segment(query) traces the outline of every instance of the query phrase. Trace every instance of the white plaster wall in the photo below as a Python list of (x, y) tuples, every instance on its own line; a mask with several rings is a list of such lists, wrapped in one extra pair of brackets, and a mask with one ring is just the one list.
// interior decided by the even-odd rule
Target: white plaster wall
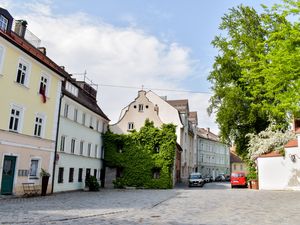
[[(114, 133), (119, 134), (129, 133), (128, 126), (129, 121), (134, 123), (134, 129), (138, 131), (145, 124), (145, 120), (148, 119), (154, 122), (155, 127), (160, 127), (163, 123), (160, 119), (157, 113), (157, 111), (155, 111), (155, 105), (151, 102), (150, 102), (146, 96), (146, 92), (144, 91), (139, 91), (139, 95), (138, 96), (129, 106), (124, 109), (126, 110), (121, 112), (122, 118), (117, 123), (110, 126), (110, 130)], [(143, 104), (143, 111), (139, 111), (139, 104)]]
[[(300, 190), (300, 157), (299, 148), (290, 148), (286, 150), (285, 157), (276, 157), (258, 158), (257, 163), (258, 161), (258, 171), (259, 185), (259, 189), (266, 190)], [(290, 155), (296, 155), (296, 161), (292, 162)]]

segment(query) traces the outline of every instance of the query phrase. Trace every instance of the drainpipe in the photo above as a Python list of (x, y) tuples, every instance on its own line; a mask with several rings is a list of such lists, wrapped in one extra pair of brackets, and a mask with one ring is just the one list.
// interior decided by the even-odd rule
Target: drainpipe
[(55, 146), (54, 159), (53, 166), (52, 177), (52, 181), (51, 194), (53, 194), (54, 187), (55, 175), (56, 159), (58, 144), (58, 139), (59, 129), (60, 121), (61, 105), (62, 99), (64, 95), (62, 92), (60, 97), (59, 104), (58, 115), (57, 126), (56, 135)]

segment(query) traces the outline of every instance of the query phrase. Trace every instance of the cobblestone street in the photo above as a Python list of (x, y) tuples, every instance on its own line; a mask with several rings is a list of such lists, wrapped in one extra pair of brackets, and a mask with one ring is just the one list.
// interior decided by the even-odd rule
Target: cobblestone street
[(262, 191), (243, 189), (230, 189), (228, 183), (210, 183), (201, 188), (188, 188), (184, 187), (171, 190), (114, 190), (106, 189), (99, 192), (77, 192), (58, 194), (45, 197), (4, 199), (0, 199), (0, 224), (83, 224), (126, 224), (130, 225), (141, 224), (170, 224), (179, 225), (202, 224), (213, 224), (217, 225), (224, 224), (276, 224), (281, 225), (286, 224), (290, 225), (295, 224), (300, 224), (300, 219), (298, 215), (300, 211), (300, 192), (286, 191)]

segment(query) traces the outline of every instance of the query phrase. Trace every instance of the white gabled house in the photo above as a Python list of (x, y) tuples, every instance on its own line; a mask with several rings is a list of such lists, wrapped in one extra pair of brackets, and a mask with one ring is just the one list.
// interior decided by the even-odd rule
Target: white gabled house
[(60, 117), (59, 126), (57, 148), (55, 167), (55, 171), (54, 192), (69, 191), (83, 189), (85, 186), (85, 179), (89, 176), (95, 176), (99, 181), (104, 179), (102, 172), (103, 160), (103, 149), (102, 134), (107, 131), (109, 120), (97, 104), (96, 96), (97, 92), (92, 86), (82, 81), (77, 81), (73, 79), (63, 81)]
[(294, 125), (294, 129), (296, 136), (296, 138), (288, 142), (285, 148), (285, 153), (283, 157), (281, 154), (274, 152), (269, 153), (261, 156), (257, 158), (259, 189), (264, 190), (300, 190), (300, 120), (295, 120)]

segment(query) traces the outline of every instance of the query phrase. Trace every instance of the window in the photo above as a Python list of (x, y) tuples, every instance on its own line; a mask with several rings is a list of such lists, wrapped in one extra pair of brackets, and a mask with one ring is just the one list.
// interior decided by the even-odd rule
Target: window
[(78, 97), (78, 88), (69, 82), (66, 82), (66, 90), (75, 96)]
[(75, 108), (74, 111), (74, 121), (77, 122), (78, 113), (78, 109)]
[(65, 104), (64, 111), (64, 117), (66, 117), (67, 119), (68, 115), (69, 105), (67, 104)]
[(139, 112), (143, 112), (143, 104), (139, 104)]
[(242, 172), (243, 168), (243, 165), (241, 163), (240, 165), (240, 169)]
[(70, 168), (69, 171), (69, 182), (72, 183), (74, 179), (74, 168)]
[(94, 169), (94, 176), (97, 177), (97, 169)]
[(42, 94), (44, 96), (48, 96), (49, 79), (48, 76), (44, 75), (41, 76), (39, 91), (39, 94)]
[(83, 170), (82, 168), (79, 168), (78, 175), (78, 182), (82, 182), (82, 178)]
[(84, 112), (82, 115), (82, 124), (85, 125), (86, 115)]
[(89, 168), (87, 168), (86, 171), (86, 179), (88, 179), (89, 178), (91, 173), (91, 169)]
[(90, 116), (90, 128), (93, 129), (93, 118), (94, 117)]
[(35, 119), (34, 135), (34, 136), (41, 137), (42, 137), (43, 119), (44, 120), (43, 116), (37, 115)]
[(75, 150), (75, 141), (77, 140), (73, 139), (71, 141), (71, 153), (74, 154)]
[(59, 167), (58, 176), (58, 183), (63, 183), (64, 169), (63, 167)]
[(95, 156), (94, 154), (95, 158), (97, 157), (98, 146), (99, 145), (95, 145), (95, 154), (94, 152)]
[(88, 146), (88, 150), (87, 155), (90, 156), (91, 154), (91, 143), (89, 143)]
[(97, 120), (96, 125), (96, 130), (99, 131), (99, 120)]
[(128, 125), (128, 130), (133, 130), (134, 128), (134, 123), (133, 122), (129, 122)]
[(61, 136), (60, 150), (60, 151), (64, 152), (65, 146), (65, 141), (66, 137), (65, 136)]
[(11, 113), (9, 125), (9, 130), (11, 131), (18, 132), (20, 131), (20, 127), (21, 117), (22, 108), (14, 106), (13, 106), (11, 110)]
[(104, 159), (104, 146), (102, 146), (101, 149), (101, 159)]
[(80, 155), (83, 155), (84, 141), (80, 141)]
[(0, 29), (4, 31), (6, 31), (8, 26), (8, 19), (6, 18), (2, 15), (0, 17)]
[(17, 74), (16, 82), (22, 84), (22, 85), (26, 85), (27, 84), (27, 80), (29, 75), (29, 64), (22, 60), (20, 60), (18, 65)]
[(30, 174), (28, 174), (32, 177), (38, 177), (38, 168), (39, 160), (35, 159), (32, 159), (31, 161), (30, 170)]

